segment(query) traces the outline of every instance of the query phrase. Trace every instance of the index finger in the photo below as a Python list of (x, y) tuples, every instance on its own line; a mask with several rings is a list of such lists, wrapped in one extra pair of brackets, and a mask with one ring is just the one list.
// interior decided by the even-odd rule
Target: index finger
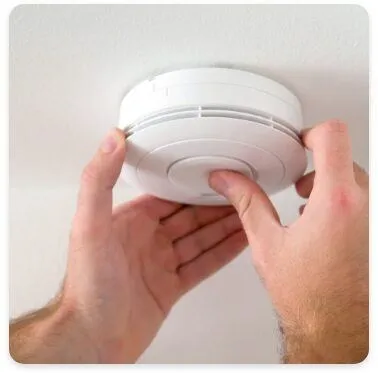
[(316, 178), (323, 183), (329, 184), (340, 183), (347, 183), (354, 182), (353, 160), (352, 155), (350, 138), (346, 124), (336, 120), (330, 120), (305, 131), (301, 137), (306, 147), (313, 152), (314, 163), (316, 174)]

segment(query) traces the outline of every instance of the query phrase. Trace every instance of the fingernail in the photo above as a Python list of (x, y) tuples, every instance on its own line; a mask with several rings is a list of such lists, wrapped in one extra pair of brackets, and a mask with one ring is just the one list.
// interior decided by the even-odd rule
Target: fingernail
[(210, 187), (220, 194), (225, 194), (229, 186), (227, 179), (222, 173), (218, 172), (213, 172), (210, 174), (209, 183)]
[(118, 140), (119, 138), (115, 130), (111, 130), (107, 135), (103, 141), (101, 145), (101, 151), (108, 154), (111, 153), (117, 148), (118, 144)]

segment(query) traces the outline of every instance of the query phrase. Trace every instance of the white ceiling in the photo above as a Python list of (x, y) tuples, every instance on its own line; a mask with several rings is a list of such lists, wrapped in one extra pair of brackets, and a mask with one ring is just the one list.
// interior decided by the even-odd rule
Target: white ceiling
[[(87, 6), (23, 5), (17, 7), (10, 16), (10, 248), (10, 303), (13, 316), (44, 304), (57, 292), (65, 271), (70, 220), (75, 208), (76, 191), (81, 169), (95, 150), (101, 138), (110, 127), (117, 124), (119, 104), (124, 94), (134, 83), (147, 76), (174, 68), (216, 65), (243, 68), (275, 78), (294, 90), (303, 103), (305, 118), (308, 126), (331, 117), (339, 117), (350, 125), (355, 158), (364, 166), (368, 167), (369, 145), (369, 21), (367, 13), (360, 6), (300, 5), (96, 5)], [(279, 358), (277, 325), (269, 299), (251, 265), (250, 253), (247, 249), (237, 260), (185, 297), (177, 305), (153, 344), (142, 358), (142, 362), (242, 363), (277, 362)], [(273, 197), (284, 225), (297, 217), (297, 208), (302, 202), (291, 188)], [(131, 198), (134, 192), (119, 183), (115, 191), (116, 203)]]
[(152, 74), (178, 67), (218, 65), (244, 68), (275, 78), (294, 90), (302, 101), (307, 125), (332, 117), (338, 117), (348, 122), (351, 128), (355, 157), (366, 166), (368, 162), (368, 136), (369, 18), (363, 7), (349, 5), (99, 5), (38, 5), (20, 5), (11, 13), (10, 21), (10, 186), (37, 185), (49, 186), (76, 184), (82, 166), (93, 152), (99, 140), (106, 130), (117, 123), (119, 102), (125, 93), (135, 82)]

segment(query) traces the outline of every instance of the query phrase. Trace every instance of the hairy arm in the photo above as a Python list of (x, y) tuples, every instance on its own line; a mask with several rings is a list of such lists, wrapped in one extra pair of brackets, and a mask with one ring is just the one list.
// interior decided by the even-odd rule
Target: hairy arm
[[(337, 311), (332, 306), (332, 311), (328, 310), (326, 315), (318, 314), (314, 312), (312, 317), (306, 317), (301, 321), (305, 320), (306, 325), (301, 325), (298, 321), (292, 324), (280, 327), (283, 341), (282, 362), (287, 364), (310, 363), (358, 363), (364, 360), (368, 354), (369, 338), (368, 300), (366, 302), (353, 306), (355, 310), (350, 309), (346, 312), (339, 307), (338, 317), (334, 317)], [(349, 325), (348, 330), (344, 325)]]
[(68, 307), (62, 305), (61, 301), (58, 300), (37, 311), (30, 313), (11, 322), (9, 328), (9, 347), (12, 358), (16, 361), (22, 363), (73, 363), (94, 362), (100, 360), (93, 343), (89, 343), (85, 331), (74, 312), (71, 312)]

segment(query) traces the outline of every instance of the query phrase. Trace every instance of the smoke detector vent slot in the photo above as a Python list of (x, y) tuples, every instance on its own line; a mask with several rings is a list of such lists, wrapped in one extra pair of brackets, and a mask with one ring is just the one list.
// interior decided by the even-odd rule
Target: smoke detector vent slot
[(210, 107), (185, 107), (172, 110), (172, 109), (158, 112), (126, 126), (124, 130), (130, 133), (134, 133), (147, 127), (172, 120), (199, 117), (213, 117), (237, 119), (254, 122), (256, 124), (264, 125), (284, 132), (299, 142), (299, 138), (297, 132), (289, 125), (280, 120), (264, 114), (243, 109), (228, 107), (229, 108), (212, 106)]

